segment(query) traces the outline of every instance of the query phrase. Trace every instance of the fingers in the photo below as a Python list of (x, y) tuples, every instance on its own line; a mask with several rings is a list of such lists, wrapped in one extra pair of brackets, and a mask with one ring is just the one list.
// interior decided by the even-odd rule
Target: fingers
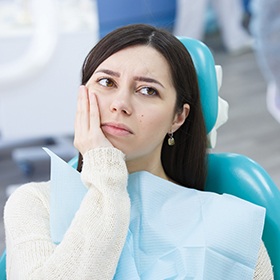
[(84, 86), (80, 86), (78, 96), (77, 105), (77, 109), (75, 121), (75, 132), (78, 133), (86, 132), (88, 130), (89, 126), (89, 116), (88, 118), (89, 106), (87, 88)]
[(88, 94), (89, 98), (89, 130), (93, 132), (91, 133), (95, 133), (100, 130), (100, 115), (98, 103), (96, 95), (94, 93), (90, 93)]
[(86, 135), (88, 129), (89, 123), (88, 114), (87, 114), (89, 106), (88, 103), (87, 91), (86, 87), (82, 86), (80, 86), (77, 101), (77, 108), (75, 120), (75, 128), (74, 141), (74, 145), (83, 155), (81, 139)]
[(97, 147), (104, 146), (113, 146), (104, 135), (100, 127), (100, 117), (99, 110), (98, 101), (95, 94), (91, 92), (89, 93), (87, 88), (85, 86), (81, 86), (79, 90), (77, 105), (77, 110), (75, 122), (75, 129), (74, 146), (83, 154), (89, 150)]

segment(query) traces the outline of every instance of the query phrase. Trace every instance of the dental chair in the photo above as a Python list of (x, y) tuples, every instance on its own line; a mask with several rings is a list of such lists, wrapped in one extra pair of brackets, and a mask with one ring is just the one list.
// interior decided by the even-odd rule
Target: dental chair
[[(216, 139), (216, 130), (227, 118), (227, 103), (218, 97), (218, 91), (221, 84), (221, 80), (222, 76), (221, 67), (215, 65), (213, 57), (208, 47), (199, 41), (188, 38), (179, 38), (189, 51), (192, 57), (197, 72), (201, 96), (201, 100), (208, 136), (209, 143), (208, 166), (208, 175), (205, 189), (208, 191), (231, 194), (266, 208), (266, 216), (263, 236), (263, 240), (266, 247), (272, 263), (275, 279), (280, 279), (280, 192), (268, 174), (262, 167), (252, 160), (245, 156), (231, 153), (223, 153), (219, 154), (215, 153), (211, 150), (215, 145)], [(5, 272), (5, 251), (0, 260), (0, 280), (6, 279)], [(77, 168), (77, 157), (75, 157), (69, 163), (73, 168)]]
[(266, 247), (271, 260), (275, 279), (280, 279), (280, 191), (274, 183), (267, 172), (257, 163), (251, 159), (243, 155), (228, 153), (214, 153), (211, 149), (215, 147), (216, 141), (216, 129), (227, 120), (227, 104), (218, 96), (218, 92), (221, 85), (222, 72), (220, 67), (216, 65), (216, 71), (213, 57), (208, 47), (199, 41), (188, 38), (179, 38), (189, 51), (191, 55), (196, 68), (200, 88), (202, 107), (205, 120), (209, 143), (208, 164), (208, 174), (206, 182), (205, 190), (220, 193), (228, 193), (248, 201), (266, 208), (266, 214), (264, 230), (262, 239)]

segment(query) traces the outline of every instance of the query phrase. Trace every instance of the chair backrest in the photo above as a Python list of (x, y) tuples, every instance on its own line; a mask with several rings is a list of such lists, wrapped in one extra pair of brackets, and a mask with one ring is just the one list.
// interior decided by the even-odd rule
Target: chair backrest
[[(208, 175), (206, 185), (206, 190), (221, 193), (228, 193), (264, 207), (266, 208), (266, 216), (263, 240), (267, 249), (272, 262), (275, 279), (280, 279), (280, 191), (263, 168), (255, 162), (245, 156), (227, 153), (225, 154), (218, 154), (210, 153), (208, 157)], [(191, 54), (197, 72), (202, 102), (203, 112), (206, 124), (207, 132), (210, 132), (214, 127), (217, 120), (218, 112), (218, 90), (214, 59), (208, 47), (196, 40), (188, 38), (179, 38)], [(5, 280), (5, 252), (0, 261), (0, 280)], [(77, 166), (77, 156), (69, 162), (75, 169)]]
[[(243, 155), (228, 153), (219, 154), (209, 153), (208, 158), (208, 175), (205, 188), (206, 190), (222, 194), (223, 193), (231, 194), (266, 208), (266, 216), (263, 237), (264, 242), (271, 260), (275, 279), (280, 279), (280, 190), (274, 183), (268, 173), (257, 163), (251, 159)], [(189, 51), (193, 59), (197, 74), (202, 102), (202, 107), (208, 134), (214, 127), (219, 113), (218, 102), (218, 83), (216, 75), (214, 59), (210, 51), (206, 45), (196, 40), (188, 38), (179, 38)]]

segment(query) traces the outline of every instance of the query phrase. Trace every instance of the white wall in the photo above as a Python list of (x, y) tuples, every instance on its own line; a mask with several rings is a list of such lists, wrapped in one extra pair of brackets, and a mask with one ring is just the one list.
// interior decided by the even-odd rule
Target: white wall
[[(80, 72), (83, 61), (88, 52), (98, 40), (98, 23), (95, 5), (93, 5), (94, 10), (90, 11), (89, 7), (81, 6), (79, 1), (71, 1), (72, 6), (66, 1), (61, 1), (56, 19), (54, 14), (47, 14), (48, 10), (42, 11), (35, 21), (26, 28), (10, 30), (10, 33), (0, 29), (0, 126), (1, 140), (17, 139), (50, 136), (56, 136), (73, 134), (76, 99), (80, 78)], [(20, 67), (16, 67), (18, 61), (30, 50), (30, 46), (34, 40), (34, 36), (41, 36), (29, 54), (29, 59), (21, 65), (22, 75), (16, 75)], [(5, 77), (5, 70), (9, 64), (15, 65), (14, 70), (10, 72), (16, 77), (11, 80)], [(23, 68), (32, 60), (37, 59), (43, 60), (32, 68)], [(87, 9), (87, 14), (81, 15), (74, 6), (75, 2), (79, 3), (79, 8)], [(49, 44), (50, 51), (44, 55), (43, 50), (51, 39), (56, 41)], [(42, 25), (36, 31), (36, 20)], [(50, 32), (50, 24), (54, 33), (54, 37)], [(54, 20), (55, 20), (58, 28), (54, 29)], [(44, 27), (49, 28), (46, 32), (42, 31)], [(51, 0), (45, 0), (47, 6)], [(43, 5), (41, 0), (39, 6)], [(68, 13), (64, 12), (69, 8)], [(45, 35), (49, 32), (49, 36)]]

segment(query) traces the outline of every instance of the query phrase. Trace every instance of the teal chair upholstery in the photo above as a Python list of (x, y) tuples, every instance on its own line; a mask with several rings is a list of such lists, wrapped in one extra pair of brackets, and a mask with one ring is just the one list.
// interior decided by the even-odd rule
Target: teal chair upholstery
[[(245, 156), (229, 153), (217, 154), (209, 151), (208, 160), (208, 173), (205, 190), (220, 193), (228, 193), (236, 196), (266, 208), (266, 216), (263, 236), (263, 240), (267, 249), (272, 262), (275, 279), (280, 279), (280, 192), (268, 174), (262, 167), (252, 160)], [(197, 72), (201, 96), (202, 107), (206, 125), (207, 133), (211, 132), (215, 126), (219, 111), (217, 78), (215, 68), (215, 63), (212, 55), (208, 47), (199, 41), (188, 38), (179, 38), (189, 51), (192, 57)], [(0, 262), (0, 280), (5, 280), (5, 252)], [(77, 156), (68, 163), (75, 168), (77, 167)]]
[(280, 192), (278, 188), (274, 183), (268, 173), (257, 163), (251, 159), (243, 155), (228, 153), (224, 153), (216, 154), (212, 153), (208, 155), (208, 175), (206, 185), (206, 190), (222, 194), (223, 193), (228, 193), (266, 208), (266, 214), (264, 230), (262, 239), (266, 247), (273, 266), (274, 279), (280, 279)]
[(6, 280), (6, 252), (4, 251), (0, 259), (0, 280)]

